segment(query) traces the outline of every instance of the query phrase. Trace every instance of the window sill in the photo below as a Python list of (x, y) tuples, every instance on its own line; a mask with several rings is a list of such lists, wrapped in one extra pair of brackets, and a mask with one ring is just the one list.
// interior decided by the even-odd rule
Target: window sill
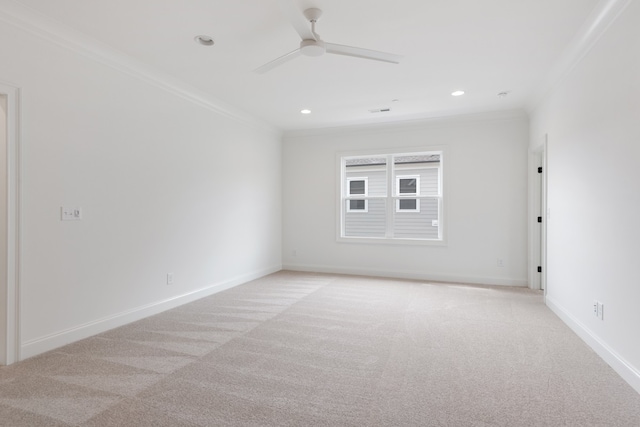
[(437, 240), (401, 238), (389, 238), (367, 237), (337, 237), (337, 243), (364, 244), (388, 245), (411, 246), (420, 246), (443, 247), (447, 246), (447, 242), (443, 239)]

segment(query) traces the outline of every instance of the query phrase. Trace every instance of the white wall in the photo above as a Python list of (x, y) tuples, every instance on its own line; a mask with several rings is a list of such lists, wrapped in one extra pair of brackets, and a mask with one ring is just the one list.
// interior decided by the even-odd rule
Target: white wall
[[(640, 56), (640, 2), (632, 3), (592, 49), (532, 115), (531, 138), (532, 143), (541, 142), (543, 134), (548, 133), (548, 204), (551, 214), (548, 225), (547, 303), (630, 383), (640, 392), (640, 277), (638, 263), (640, 252), (640, 166)], [(591, 311), (594, 299), (604, 303), (604, 321), (597, 319)]]
[[(22, 354), (24, 358), (202, 295), (281, 269), (281, 138), (278, 132), (225, 116), (129, 73), (125, 73), (4, 22), (0, 29), (0, 79), (21, 88), (22, 210), (21, 306), (20, 311)], [(60, 222), (60, 206), (83, 207), (83, 221)], [(175, 284), (166, 286), (166, 273), (174, 273)]]
[[(527, 285), (527, 165), (528, 121), (522, 114), (506, 114), (436, 120), (420, 124), (289, 134), (285, 137), (283, 149), (283, 262), (285, 268), (302, 270), (325, 271), (505, 285)], [(445, 146), (444, 177), (446, 212), (446, 246), (391, 245), (337, 242), (336, 237), (337, 224), (336, 205), (339, 197), (336, 155), (341, 152), (383, 149), (427, 148)], [(504, 259), (504, 268), (497, 267), (497, 258)]]

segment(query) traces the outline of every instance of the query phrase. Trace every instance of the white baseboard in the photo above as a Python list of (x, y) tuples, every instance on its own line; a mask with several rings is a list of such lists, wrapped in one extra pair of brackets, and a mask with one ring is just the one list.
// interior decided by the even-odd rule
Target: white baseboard
[(20, 361), (63, 346), (127, 324), (162, 312), (211, 295), (276, 272), (282, 270), (280, 265), (238, 276), (185, 294), (166, 299), (109, 316), (84, 324), (25, 342), (20, 348)]
[(430, 281), (487, 285), (527, 287), (528, 283), (527, 279), (488, 277), (468, 276), (424, 273), (420, 272), (368, 269), (348, 268), (343, 267), (316, 265), (290, 264), (284, 264), (282, 269), (294, 271), (356, 275), (372, 276), (381, 277)]
[(546, 305), (585, 342), (630, 385), (640, 394), (640, 370), (633, 366), (617, 353), (583, 324), (579, 321), (560, 305), (551, 298), (546, 297)]

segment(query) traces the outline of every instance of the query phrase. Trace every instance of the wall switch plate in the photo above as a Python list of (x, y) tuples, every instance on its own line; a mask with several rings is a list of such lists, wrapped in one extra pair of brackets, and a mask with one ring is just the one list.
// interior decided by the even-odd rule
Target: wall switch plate
[(174, 282), (174, 274), (172, 273), (167, 273), (166, 281), (167, 285), (172, 285)]
[(61, 220), (66, 221), (82, 220), (82, 208), (78, 207), (71, 208), (67, 207), (61, 207)]
[(593, 310), (594, 316), (595, 316), (601, 320), (604, 320), (604, 305), (601, 301), (594, 300), (593, 305)]
[(603, 303), (599, 302), (598, 303), (598, 317), (600, 320), (604, 320), (604, 307)]

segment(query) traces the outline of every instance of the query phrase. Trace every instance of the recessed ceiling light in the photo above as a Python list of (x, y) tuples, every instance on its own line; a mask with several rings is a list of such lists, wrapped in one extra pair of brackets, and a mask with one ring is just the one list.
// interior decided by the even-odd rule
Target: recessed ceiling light
[(202, 45), (207, 46), (211, 46), (215, 43), (212, 37), (205, 35), (199, 35), (194, 38), (196, 42)]
[(461, 90), (459, 90), (452, 92), (451, 95), (454, 96), (460, 96), (465, 94), (465, 92)]
[(301, 110), (301, 113), (304, 114), (310, 114), (311, 112), (312, 111), (308, 109), (305, 109)]

